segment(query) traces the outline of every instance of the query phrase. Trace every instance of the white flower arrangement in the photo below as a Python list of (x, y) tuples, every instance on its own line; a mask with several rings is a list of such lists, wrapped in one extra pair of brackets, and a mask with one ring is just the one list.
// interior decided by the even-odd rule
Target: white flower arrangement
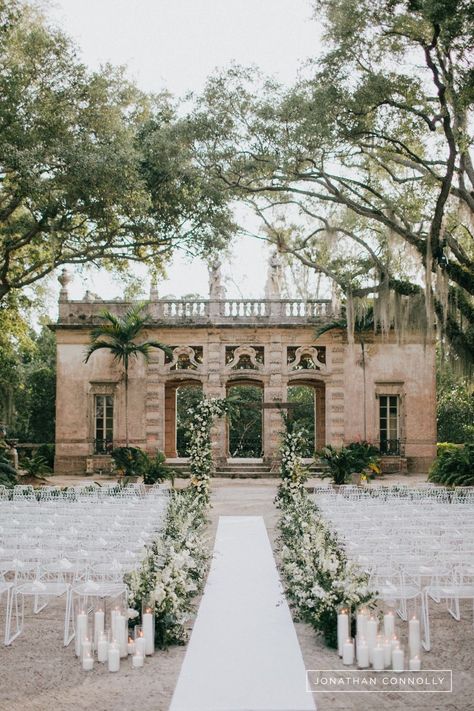
[(147, 550), (140, 569), (132, 572), (125, 578), (129, 588), (129, 607), (136, 611), (141, 611), (143, 602), (152, 606), (155, 616), (155, 641), (158, 647), (166, 647), (171, 644), (184, 644), (187, 639), (186, 623), (193, 612), (193, 599), (202, 588), (207, 570), (209, 557), (207, 543), (203, 538), (202, 532), (206, 521), (204, 503), (190, 494), (189, 490), (173, 493), (168, 509), (165, 528), (161, 536), (155, 540)]
[(207, 502), (209, 498), (209, 485), (210, 479), (214, 472), (214, 464), (212, 456), (211, 429), (215, 419), (224, 415), (227, 411), (228, 405), (226, 399), (207, 398), (200, 401), (189, 413), (193, 415), (189, 430), (189, 441), (188, 450), (191, 474), (191, 488), (195, 496)]
[(374, 598), (368, 587), (368, 576), (348, 561), (342, 546), (316, 507), (309, 499), (304, 485), (307, 477), (302, 465), (300, 454), (304, 433), (287, 432), (283, 435), (281, 447), (281, 482), (276, 502), (281, 511), (279, 520), (281, 564), (287, 595), (299, 618), (310, 623), (317, 631), (323, 634), (328, 646), (337, 647), (337, 615), (339, 608), (343, 606), (353, 611), (360, 605), (372, 602)]
[(303, 465), (301, 454), (303, 447), (305, 438), (307, 434), (305, 430), (293, 431), (287, 429), (282, 435), (280, 447), (280, 453), (281, 467), (280, 471), (281, 481), (278, 492), (276, 502), (278, 506), (285, 501), (290, 500), (304, 493), (304, 488), (307, 477), (307, 472)]

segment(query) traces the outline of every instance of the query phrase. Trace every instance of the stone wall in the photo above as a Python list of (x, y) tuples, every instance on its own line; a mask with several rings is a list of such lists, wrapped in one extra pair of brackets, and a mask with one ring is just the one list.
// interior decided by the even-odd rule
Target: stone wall
[[(264, 302), (260, 316), (254, 301), (234, 315), (220, 304), (215, 317), (210, 316), (211, 302), (202, 302), (194, 316), (192, 310), (157, 321), (151, 318), (144, 337), (158, 340), (175, 348), (175, 359), (167, 362), (162, 351), (155, 351), (148, 365), (141, 359), (130, 364), (129, 419), (130, 444), (149, 451), (164, 450), (170, 458), (174, 456), (174, 403), (176, 388), (181, 384), (199, 382), (207, 396), (225, 397), (228, 385), (244, 380), (261, 384), (264, 403), (286, 402), (288, 385), (303, 384), (314, 385), (316, 400), (316, 442), (319, 447), (325, 442), (337, 445), (357, 439), (379, 440), (378, 396), (396, 394), (400, 403), (400, 437), (410, 468), (425, 471), (435, 455), (436, 427), (434, 346), (412, 336), (401, 345), (392, 337), (385, 340), (368, 333), (364, 368), (359, 344), (349, 345), (343, 331), (331, 331), (315, 340), (315, 326), (329, 316), (327, 304), (286, 308), (289, 302)], [(58, 472), (83, 472), (94, 451), (94, 397), (97, 393), (114, 395), (114, 446), (125, 445), (124, 392), (122, 372), (106, 351), (98, 351), (85, 365), (84, 353), (90, 337), (90, 328), (97, 322), (104, 303), (62, 302), (56, 331), (58, 356), (56, 466)], [(277, 455), (281, 418), (278, 409), (265, 409), (263, 413), (264, 458), (271, 463)], [(228, 456), (226, 422), (220, 420), (213, 429), (213, 449), (216, 460), (223, 463)], [(123, 303), (115, 303), (116, 312), (124, 311)]]

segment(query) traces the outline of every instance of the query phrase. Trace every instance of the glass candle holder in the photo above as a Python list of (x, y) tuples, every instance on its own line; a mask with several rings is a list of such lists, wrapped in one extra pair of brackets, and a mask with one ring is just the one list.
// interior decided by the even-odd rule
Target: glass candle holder
[(146, 640), (143, 628), (141, 625), (136, 625), (134, 629), (134, 633), (135, 653), (142, 655), (144, 657), (146, 654)]
[(145, 651), (146, 655), (150, 655), (154, 654), (155, 646), (155, 622), (154, 605), (148, 600), (143, 602), (142, 607), (142, 627), (145, 639)]

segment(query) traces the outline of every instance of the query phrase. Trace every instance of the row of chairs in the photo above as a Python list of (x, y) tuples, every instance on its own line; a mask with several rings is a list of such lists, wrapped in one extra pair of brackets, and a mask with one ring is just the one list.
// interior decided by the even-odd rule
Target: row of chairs
[(76, 613), (79, 605), (85, 609), (115, 601), (126, 604), (127, 588), (124, 582), (124, 575), (139, 567), (147, 545), (158, 536), (164, 522), (168, 501), (168, 491), (160, 487), (154, 487), (145, 494), (136, 488), (128, 497), (109, 489), (109, 494), (88, 498), (30, 498), (28, 491), (24, 495), (0, 502), (0, 596), (6, 603), (4, 643), (9, 646), (24, 629), (25, 600), (32, 600), (34, 614), (42, 611), (51, 599), (65, 598), (63, 639), (66, 646), (75, 635), (74, 624)]
[(427, 489), (425, 497), (420, 490), (415, 497), (400, 497), (398, 491), (386, 492), (381, 497), (365, 494), (347, 488), (340, 492), (318, 492), (314, 499), (330, 527), (344, 547), (349, 558), (369, 575), (369, 587), (384, 605), (395, 606), (401, 619), (407, 620), (409, 604), (421, 616), (423, 633), (423, 645), (426, 650), (431, 649), (430, 615), (430, 603), (445, 602), (448, 611), (455, 620), (460, 620), (460, 600), (467, 599), (474, 600), (474, 527), (473, 522), (474, 502), (446, 500)]

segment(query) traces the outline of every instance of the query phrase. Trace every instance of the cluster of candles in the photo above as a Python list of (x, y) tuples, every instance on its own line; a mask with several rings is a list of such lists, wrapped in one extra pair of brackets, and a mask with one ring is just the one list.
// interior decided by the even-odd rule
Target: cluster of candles
[(97, 656), (97, 662), (107, 664), (110, 672), (119, 672), (121, 659), (131, 656), (132, 668), (137, 669), (144, 666), (145, 656), (154, 654), (154, 616), (151, 608), (144, 609), (142, 615), (142, 625), (136, 625), (133, 630), (134, 634), (133, 639), (128, 633), (128, 614), (118, 607), (110, 611), (110, 629), (105, 631), (105, 612), (101, 609), (95, 610), (94, 615), (93, 635), (89, 635), (89, 618), (86, 610), (81, 610), (76, 616), (75, 639), (75, 654), (81, 660), (83, 671), (91, 671), (94, 666), (94, 652)]
[[(405, 672), (405, 652), (395, 632), (395, 618), (392, 610), (383, 616), (383, 634), (379, 629), (379, 619), (364, 608), (357, 610), (356, 621), (356, 640), (352, 639), (350, 635), (350, 625), (349, 610), (341, 609), (338, 614), (337, 625), (338, 653), (344, 665), (350, 666), (354, 664), (354, 658), (359, 668), (363, 669), (372, 666), (375, 672), (390, 668), (396, 672)], [(421, 651), (420, 620), (414, 615), (409, 621), (408, 637), (409, 657), (409, 671), (420, 671), (421, 667), (420, 657)]]

